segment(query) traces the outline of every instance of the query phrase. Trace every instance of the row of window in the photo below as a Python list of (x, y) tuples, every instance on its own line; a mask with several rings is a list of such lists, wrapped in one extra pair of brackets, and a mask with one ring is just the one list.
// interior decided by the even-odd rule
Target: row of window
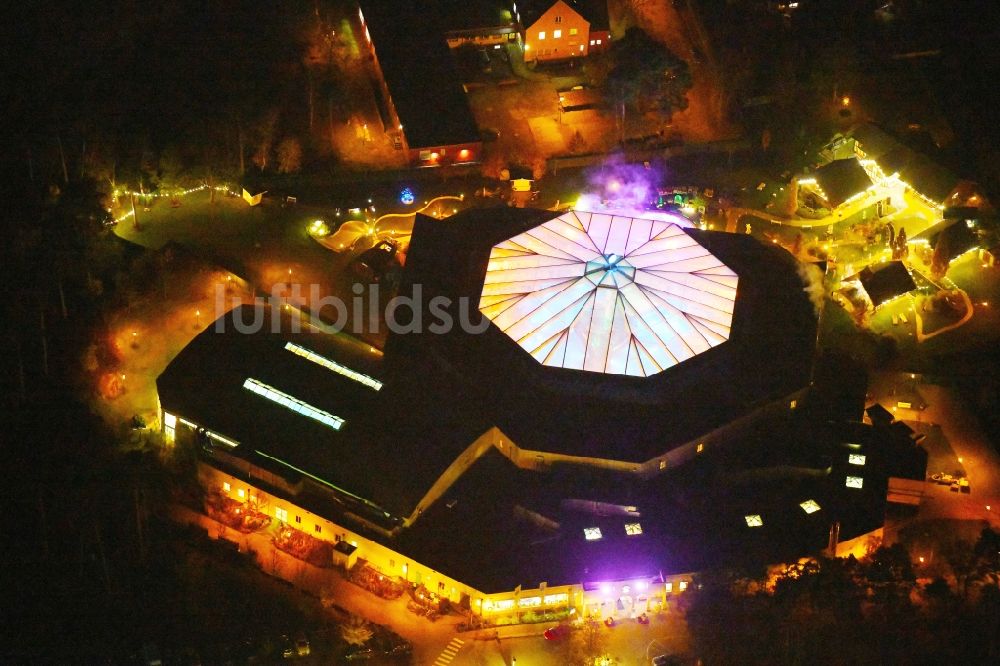
[[(821, 510), (821, 506), (813, 499), (809, 499), (799, 504), (800, 508), (807, 514), (812, 514)], [(747, 527), (760, 527), (764, 525), (761, 515), (757, 514), (752, 514), (744, 516)], [(854, 477), (848, 477), (849, 479)]]
[[(553, 39), (560, 39), (562, 36), (562, 30), (558, 29), (553, 31)], [(538, 38), (541, 42), (541, 40), (545, 40), (547, 35), (546, 31), (540, 31), (538, 34)], [(569, 28), (569, 36), (574, 36), (578, 34), (578, 28)], [(600, 43), (599, 39), (597, 43)]]
[[(288, 511), (281, 507), (275, 507), (275, 516), (280, 522), (288, 523)], [(230, 482), (223, 482), (222, 487), (224, 492), (229, 493), (233, 490)], [(247, 490), (240, 488), (237, 491), (237, 496), (241, 499), (247, 498)], [(295, 515), (293, 521), (297, 524), (302, 524), (302, 516)], [(313, 530), (317, 533), (322, 533), (322, 526), (316, 523)]]
[[(520, 608), (531, 608), (543, 606), (561, 605), (568, 604), (570, 596), (566, 593), (559, 593), (547, 595), (527, 597), (516, 600), (516, 605)], [(515, 599), (504, 599), (495, 601), (487, 600), (484, 604), (484, 609), (488, 611), (501, 611), (513, 609), (515, 605)]]
[[(593, 541), (600, 540), (603, 536), (600, 527), (587, 527), (583, 530), (586, 541)], [(636, 522), (632, 523), (626, 523), (624, 527), (627, 536), (636, 536), (641, 535), (643, 531), (640, 523)]]

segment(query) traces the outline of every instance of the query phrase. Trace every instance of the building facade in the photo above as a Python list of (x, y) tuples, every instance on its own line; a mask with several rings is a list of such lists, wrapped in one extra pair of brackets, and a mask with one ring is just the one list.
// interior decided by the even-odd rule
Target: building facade
[(610, 44), (610, 34), (606, 19), (606, 7), (591, 3), (594, 7), (584, 7), (577, 3), (568, 3), (563, 0), (558, 0), (533, 20), (524, 25), (523, 37), (524, 61), (534, 63), (575, 59), (606, 50)]

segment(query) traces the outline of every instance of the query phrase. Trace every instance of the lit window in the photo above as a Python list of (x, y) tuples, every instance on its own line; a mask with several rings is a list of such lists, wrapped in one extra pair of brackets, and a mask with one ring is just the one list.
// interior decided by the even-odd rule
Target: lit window
[(597, 45), (601, 45), (602, 44), (602, 40), (601, 39), (597, 39), (596, 42)]
[(341, 418), (308, 404), (253, 378), (249, 378), (243, 383), (245, 388), (269, 400), (312, 419), (320, 422), (338, 431), (345, 421)]
[(751, 515), (746, 515), (745, 520), (748, 527), (758, 527), (763, 526), (763, 521), (761, 516), (756, 514)]
[(561, 30), (554, 30), (553, 35), (553, 39), (557, 39), (561, 38), (562, 32)]
[(821, 507), (818, 503), (811, 499), (810, 499), (800, 503), (800, 507), (808, 514), (811, 514), (819, 511)]
[(209, 430), (205, 430), (205, 435), (214, 441), (218, 442), (232, 448), (238, 447), (239, 443)]
[(679, 590), (682, 591), (686, 590), (688, 583), (687, 581), (681, 581), (679, 584)]
[(667, 593), (671, 593), (673, 589), (673, 583), (668, 581), (665, 585), (665, 590)]
[(231, 488), (231, 484), (228, 482), (223, 482), (223, 484), (222, 484), (224, 492), (230, 492)]
[(539, 40), (545, 40), (546, 38), (546, 32), (544, 31), (540, 31), (539, 34)]
[(849, 454), (849, 458), (848, 461), (850, 464), (862, 466), (866, 464), (866, 456), (862, 454)]
[(322, 527), (318, 524), (317, 523), (314, 527), (314, 531), (317, 533), (321, 533), (322, 531)]
[(579, 50), (582, 52), (584, 49), (584, 45), (582, 44), (579, 45)]
[(569, 598), (567, 593), (562, 593), (558, 594), (546, 595), (543, 598), (543, 603), (546, 605), (551, 605), (558, 604), (567, 603)]
[(540, 606), (542, 602), (541, 597), (537, 596), (532, 597), (528, 597), (519, 599), (518, 604), (519, 607), (531, 607)]
[(238, 491), (238, 495), (240, 498), (244, 498), (245, 496), (245, 490), (243, 489), (239, 489)]
[(578, 29), (576, 28), (571, 28), (569, 29), (569, 33), (572, 37), (573, 36), (578, 34)]
[(275, 516), (279, 521), (283, 522), (287, 522), (288, 518), (287, 510), (280, 507), (275, 507)]
[(704, 444), (699, 442), (696, 446), (696, 453), (700, 453), (703, 452), (704, 448)]
[(632, 536), (635, 535), (641, 535), (643, 532), (640, 523), (625, 523), (625, 529), (626, 535)]
[(845, 483), (846, 487), (859, 489), (863, 488), (863, 478), (854, 476), (847, 476)]
[(602, 539), (602, 533), (599, 527), (591, 527), (589, 528), (584, 528), (585, 539), (589, 541)]
[(507, 610), (513, 608), (515, 603), (513, 599), (507, 599), (494, 602), (493, 606), (494, 610), (500, 611)]
[(377, 391), (383, 387), (381, 382), (361, 373), (352, 370), (312, 351), (306, 348), (288, 341), (285, 346), (285, 349), (291, 352), (345, 377), (369, 387)]
[(662, 470), (666, 469), (668, 463), (664, 460), (660, 460), (662, 461), (659, 461), (659, 469)]
[(589, 43), (591, 47), (595, 45), (595, 40), (591, 39)]
[(172, 414), (164, 412), (164, 423), (166, 427), (171, 428), (175, 428), (177, 421), (177, 417)]

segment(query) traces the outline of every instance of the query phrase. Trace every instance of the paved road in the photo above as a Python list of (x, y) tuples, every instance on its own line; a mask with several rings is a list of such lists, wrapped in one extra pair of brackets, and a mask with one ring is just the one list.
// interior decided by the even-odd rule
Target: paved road
[[(954, 455), (954, 464), (946, 469), (928, 469), (928, 474), (941, 471), (950, 473), (954, 467), (963, 469), (970, 482), (971, 493), (967, 494), (950, 492), (948, 487), (929, 483), (926, 489), (926, 496), (917, 516), (918, 520), (940, 518), (987, 521), (995, 527), (1000, 527), (1000, 456), (980, 427), (977, 419), (951, 389), (939, 385), (920, 382), (915, 386), (927, 404), (924, 410), (896, 409), (896, 418), (913, 422), (938, 424)], [(881, 373), (873, 377), (870, 389), (876, 401), (891, 409), (896, 403), (898, 388), (912, 381), (907, 373)]]
[[(424, 617), (417, 616), (406, 609), (407, 596), (391, 601), (385, 600), (349, 582), (336, 570), (316, 567), (297, 559), (273, 546), (271, 529), (246, 535), (233, 530), (202, 514), (180, 505), (172, 505), (172, 519), (183, 524), (197, 524), (207, 529), (210, 536), (216, 538), (221, 536), (240, 545), (241, 552), (252, 550), (257, 553), (258, 562), (263, 562), (265, 573), (279, 577), (315, 594), (328, 588), (339, 606), (372, 622), (387, 626), (413, 644), (413, 663), (419, 666), (429, 665), (446, 666), (440, 659), (449, 647), (456, 648), (449, 653), (456, 664), (464, 663), (461, 657), (469, 641), (456, 633), (456, 626), (462, 619), (451, 615), (432, 623)], [(464, 643), (454, 643), (455, 637), (461, 638)]]

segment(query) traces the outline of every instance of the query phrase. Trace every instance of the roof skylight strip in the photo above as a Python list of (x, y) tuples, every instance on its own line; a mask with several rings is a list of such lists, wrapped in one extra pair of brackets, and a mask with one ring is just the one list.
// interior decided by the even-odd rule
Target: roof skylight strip
[(383, 386), (382, 382), (364, 374), (355, 371), (301, 346), (291, 342), (286, 342), (285, 349), (345, 377), (369, 387), (378, 392)]
[(245, 388), (265, 398), (314, 420), (318, 421), (336, 430), (340, 429), (345, 420), (315, 407), (264, 383), (252, 378), (247, 378), (244, 383)]

